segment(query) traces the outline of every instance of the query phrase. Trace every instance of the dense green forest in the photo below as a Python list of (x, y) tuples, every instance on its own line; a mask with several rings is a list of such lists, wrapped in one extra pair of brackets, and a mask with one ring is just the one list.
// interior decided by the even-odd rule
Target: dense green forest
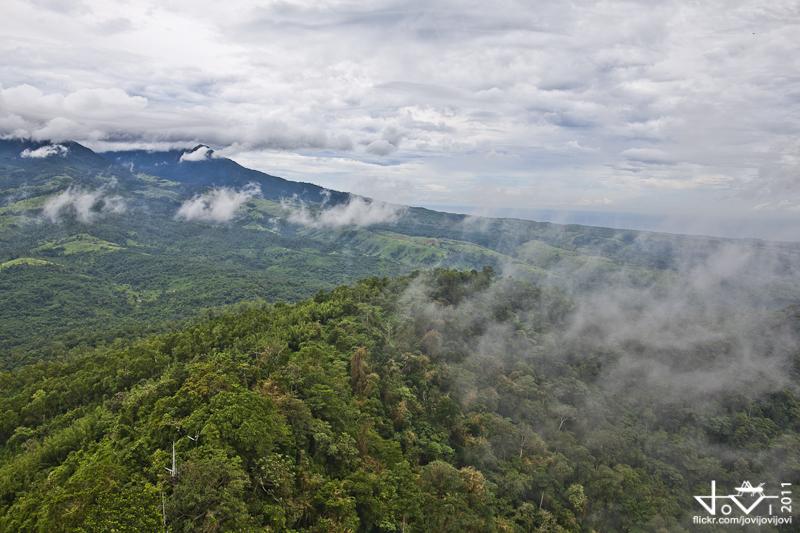
[[(682, 324), (685, 342), (665, 345), (655, 338), (612, 338), (579, 293), (484, 271), (440, 270), (397, 278), (372, 278), (328, 291), (296, 304), (248, 304), (212, 313), (180, 330), (123, 341), (0, 373), (0, 531), (223, 531), (692, 531), (693, 494), (703, 494), (710, 479), (733, 485), (744, 479), (800, 482), (800, 400), (795, 387), (800, 369), (800, 310), (792, 306), (746, 315), (747, 350), (741, 345), (743, 330), (721, 328), (709, 312), (690, 319), (715, 334), (692, 339), (691, 324)], [(720, 361), (740, 373), (735, 380), (711, 380)], [(741, 373), (751, 350), (762, 373)], [(681, 380), (684, 389), (673, 388), (669, 375), (701, 377)], [(174, 445), (177, 471), (170, 472)], [(650, 367), (630, 364), (630, 356)]]

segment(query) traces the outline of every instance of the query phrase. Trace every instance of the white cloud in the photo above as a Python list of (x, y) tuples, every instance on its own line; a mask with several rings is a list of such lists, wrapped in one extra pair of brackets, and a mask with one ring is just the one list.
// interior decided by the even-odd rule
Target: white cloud
[(148, 98), (140, 96), (132, 96), (120, 88), (85, 88), (64, 94), (57, 92), (47, 93), (26, 83), (6, 88), (0, 87), (0, 125), (14, 117), (13, 128), (0, 132), (4, 134), (41, 140), (73, 140), (87, 141), (119, 136), (130, 136), (137, 120), (147, 113)]
[(672, 160), (668, 154), (661, 150), (652, 148), (631, 148), (623, 151), (621, 154), (626, 159), (642, 163), (653, 164), (668, 164), (672, 162)]
[(194, 220), (221, 223), (228, 222), (233, 219), (240, 207), (251, 199), (261, 195), (261, 190), (259, 185), (252, 183), (238, 190), (226, 187), (215, 188), (201, 195), (197, 195), (182, 203), (174, 218), (189, 221)]
[(32, 150), (26, 148), (20, 153), (20, 157), (25, 158), (34, 158), (38, 159), (43, 158), (47, 158), (53, 156), (58, 156), (65, 157), (69, 151), (69, 148), (63, 145), (56, 144), (54, 145), (46, 145)]
[[(793, 0), (735, 2), (634, 2), (611, 0), (599, 6), (583, 2), (502, 2), (492, 9), (485, 2), (445, 0), (398, 2), (379, 0), (366, 6), (351, 1), (244, 3), (236, 10), (210, 0), (140, 1), (119, 5), (87, 0), (84, 8), (67, 15), (20, 0), (7, 0), (0, 23), (0, 52), (4, 59), (0, 104), (0, 134), (58, 140), (72, 138), (96, 146), (183, 146), (205, 142), (232, 156), (245, 152), (265, 163), (260, 169), (275, 172), (272, 161), (292, 159), (309, 172), (300, 177), (388, 200), (415, 203), (526, 207), (574, 206), (582, 197), (608, 197), (618, 209), (681, 213), (682, 206), (697, 205), (737, 214), (770, 201), (779, 210), (786, 193), (796, 199), (800, 190), (791, 161), (798, 152), (790, 146), (800, 123), (795, 78), (784, 74), (796, 55), (797, 7)], [(701, 175), (730, 177), (711, 194), (699, 196), (691, 182)], [(651, 184), (684, 182), (667, 198)], [(106, 20), (122, 31), (97, 31)], [(431, 198), (429, 190), (449, 191)]]
[(383, 156), (387, 155), (397, 150), (396, 146), (386, 140), (382, 139), (379, 139), (372, 142), (366, 146), (366, 151), (373, 154)]
[(360, 197), (351, 197), (347, 203), (327, 207), (325, 203), (319, 211), (311, 211), (306, 204), (301, 202), (297, 205), (293, 205), (287, 201), (282, 202), (283, 208), (289, 210), (288, 221), (292, 223), (314, 228), (335, 228), (347, 226), (366, 226), (396, 222), (404, 212), (404, 208), (379, 201), (369, 201)]
[(207, 146), (203, 145), (200, 145), (190, 151), (187, 151), (182, 154), (179, 160), (181, 162), (195, 162), (202, 161), (212, 158), (213, 150)]
[(59, 223), (64, 216), (71, 214), (80, 222), (86, 224), (92, 223), (100, 216), (107, 214), (123, 214), (127, 208), (125, 200), (121, 196), (108, 194), (107, 190), (103, 187), (93, 190), (88, 190), (71, 187), (47, 200), (43, 207), (43, 215), (53, 223)]

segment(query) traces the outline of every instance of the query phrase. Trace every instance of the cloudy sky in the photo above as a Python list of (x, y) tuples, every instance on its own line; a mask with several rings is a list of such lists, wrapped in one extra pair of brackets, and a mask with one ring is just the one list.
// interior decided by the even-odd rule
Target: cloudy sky
[(419, 205), (469, 206), (490, 212), (499, 208), (646, 214), (664, 219), (663, 229), (798, 239), (800, 224), (800, 4), (796, 1), (755, 1), (525, 2), (497, 1), (253, 2), (196, 0), (122, 1), (76, 0), (3, 0), (0, 36), (0, 135), (58, 140), (71, 138), (97, 149), (184, 146), (202, 142), (250, 167), (395, 202)]

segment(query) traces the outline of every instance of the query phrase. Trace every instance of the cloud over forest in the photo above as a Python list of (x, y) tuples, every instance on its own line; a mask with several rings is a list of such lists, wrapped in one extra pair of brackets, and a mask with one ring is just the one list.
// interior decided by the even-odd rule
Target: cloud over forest
[(287, 220), (292, 223), (313, 228), (336, 228), (348, 226), (355, 226), (362, 227), (396, 222), (404, 212), (404, 208), (379, 201), (373, 201), (354, 196), (345, 203), (334, 205), (323, 204), (319, 210), (312, 210), (304, 203), (300, 202), (299, 205), (287, 201), (283, 202), (283, 208), (289, 211)]
[(63, 157), (67, 155), (69, 151), (69, 148), (63, 145), (57, 144), (50, 144), (33, 149), (27, 148), (20, 153), (20, 157), (34, 159), (42, 159), (54, 156), (59, 156)]
[(261, 195), (261, 189), (258, 184), (252, 183), (240, 189), (228, 187), (216, 187), (202, 194), (198, 194), (182, 203), (174, 217), (179, 220), (212, 222), (217, 223), (225, 223), (233, 220), (240, 208), (248, 201)]
[(69, 187), (69, 188), (49, 198), (45, 203), (42, 210), (44, 217), (53, 223), (58, 223), (68, 216), (74, 216), (80, 223), (89, 224), (105, 215), (126, 213), (127, 206), (123, 197), (110, 193), (106, 188), (88, 189), (77, 187)]

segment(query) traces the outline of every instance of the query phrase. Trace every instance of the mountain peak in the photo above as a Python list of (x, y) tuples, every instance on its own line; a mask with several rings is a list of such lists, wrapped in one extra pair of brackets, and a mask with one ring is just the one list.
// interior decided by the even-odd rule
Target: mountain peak
[(179, 159), (179, 162), (193, 162), (204, 161), (212, 158), (215, 151), (207, 145), (203, 144), (199, 144), (190, 150), (183, 151)]
[(190, 149), (163, 151), (134, 150), (111, 152), (103, 152), (103, 156), (116, 165), (178, 182), (193, 189), (201, 190), (208, 187), (233, 187), (240, 188), (252, 183), (260, 185), (266, 198), (276, 200), (295, 196), (303, 200), (319, 203), (326, 200), (334, 204), (346, 201), (350, 196), (346, 193), (327, 190), (314, 184), (290, 181), (255, 170), (246, 168), (226, 157), (217, 156), (212, 148), (205, 144), (199, 144)]
[(25, 139), (0, 139), (0, 161), (15, 162), (12, 164), (37, 165), (45, 165), (49, 166), (64, 164), (95, 167), (93, 168), (107, 167), (108, 163), (104, 158), (85, 146), (70, 140), (60, 141)]

